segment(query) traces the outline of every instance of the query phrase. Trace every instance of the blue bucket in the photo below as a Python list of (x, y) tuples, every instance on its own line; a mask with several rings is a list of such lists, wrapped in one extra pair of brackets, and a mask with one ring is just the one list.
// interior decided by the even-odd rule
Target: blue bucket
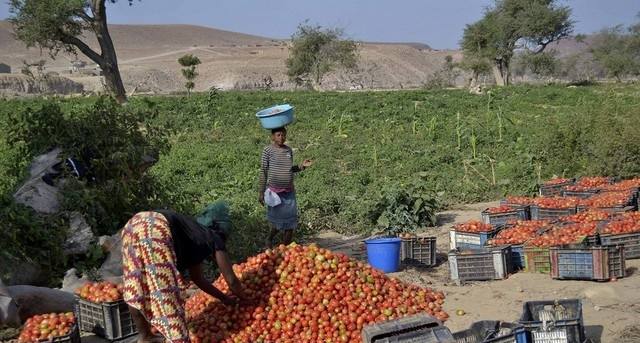
[(401, 238), (378, 238), (365, 241), (369, 264), (375, 268), (379, 269), (386, 273), (395, 272), (399, 269)]
[(256, 117), (258, 117), (264, 129), (273, 129), (283, 127), (293, 122), (294, 108), (288, 104), (281, 105), (277, 105), (260, 111), (256, 113)]

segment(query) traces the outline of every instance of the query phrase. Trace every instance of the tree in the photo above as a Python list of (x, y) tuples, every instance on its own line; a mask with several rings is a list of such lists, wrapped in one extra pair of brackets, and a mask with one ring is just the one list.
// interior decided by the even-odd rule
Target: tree
[(462, 69), (467, 71), (471, 73), (468, 86), (471, 88), (476, 86), (478, 82), (479, 77), (490, 72), (491, 71), (491, 67), (489, 63), (486, 59), (480, 58), (474, 55), (467, 55), (465, 54), (461, 62), (458, 63), (458, 66)]
[(594, 37), (590, 50), (597, 62), (602, 65), (609, 75), (615, 77), (619, 83), (623, 76), (636, 74), (640, 73), (640, 28), (636, 25), (629, 27), (626, 33), (622, 26), (604, 29)]
[[(118, 67), (116, 52), (108, 30), (105, 0), (14, 0), (10, 0), (11, 21), (17, 38), (26, 43), (27, 47), (38, 47), (49, 51), (52, 58), (56, 56), (60, 51), (76, 54), (78, 50), (88, 57), (102, 69), (106, 85), (108, 89), (120, 103), (127, 101), (124, 87)], [(99, 52), (90, 47), (82, 35), (87, 32), (92, 32), (96, 39), (99, 46)], [(106, 0), (113, 3), (118, 0)], [(130, 4), (134, 0), (128, 0)]]
[(324, 75), (330, 72), (339, 66), (348, 69), (352, 69), (356, 68), (358, 59), (358, 49), (356, 43), (351, 40), (343, 39), (344, 33), (342, 29), (335, 28), (331, 29), (324, 29), (320, 26), (310, 26), (306, 22), (298, 26), (298, 30), (292, 37), (292, 44), (289, 49), (290, 54), (286, 61), (287, 73), (291, 81), (293, 81), (297, 84), (309, 84), (313, 83), (319, 87), (322, 83)]
[(185, 83), (185, 88), (190, 96), (191, 91), (195, 86), (194, 80), (199, 75), (196, 71), (196, 66), (202, 63), (201, 62), (198, 57), (191, 54), (186, 54), (178, 59), (178, 63), (185, 68), (181, 70), (183, 75), (187, 81)]
[(569, 35), (573, 28), (573, 21), (569, 19), (571, 11), (569, 7), (556, 5), (556, 0), (496, 0), (494, 7), (487, 9), (483, 18), (477, 22), (466, 26), (461, 44), (465, 55), (478, 59), (484, 59), (490, 62), (497, 85), (509, 85), (509, 74), (511, 61), (516, 50), (522, 50), (534, 54), (542, 53), (549, 44)]

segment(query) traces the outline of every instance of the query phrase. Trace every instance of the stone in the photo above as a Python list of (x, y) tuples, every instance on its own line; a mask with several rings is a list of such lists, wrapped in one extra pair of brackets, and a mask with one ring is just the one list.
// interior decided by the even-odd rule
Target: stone
[(91, 228), (81, 214), (77, 212), (72, 212), (69, 219), (69, 229), (66, 240), (63, 247), (65, 255), (83, 254), (87, 252), (90, 248), (95, 239), (94, 235)]
[(103, 278), (117, 277), (121, 277), (123, 273), (122, 268), (122, 247), (121, 230), (119, 232), (111, 236), (110, 245), (108, 251), (108, 255), (106, 260), (99, 269), (98, 272)]

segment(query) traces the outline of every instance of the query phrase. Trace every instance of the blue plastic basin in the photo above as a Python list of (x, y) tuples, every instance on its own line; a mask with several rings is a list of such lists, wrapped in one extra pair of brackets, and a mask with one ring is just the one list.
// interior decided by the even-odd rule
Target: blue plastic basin
[(395, 272), (399, 269), (399, 263), (401, 240), (400, 238), (378, 238), (365, 241), (368, 259), (369, 264), (375, 268), (379, 269), (386, 273)]
[(287, 104), (283, 104), (264, 109), (256, 113), (256, 117), (258, 117), (264, 129), (273, 129), (283, 127), (293, 122), (294, 109), (291, 105)]

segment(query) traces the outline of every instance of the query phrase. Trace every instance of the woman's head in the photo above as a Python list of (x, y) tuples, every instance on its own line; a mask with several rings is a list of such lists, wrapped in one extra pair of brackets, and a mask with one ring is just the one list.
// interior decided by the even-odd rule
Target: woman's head
[(207, 206), (196, 219), (199, 224), (208, 229), (218, 234), (222, 239), (226, 241), (230, 233), (231, 227), (231, 223), (228, 204), (222, 201), (218, 201)]
[(286, 138), (287, 132), (285, 127), (279, 127), (281, 128), (272, 129), (271, 132), (271, 138), (274, 143), (280, 146), (284, 145), (286, 141)]

